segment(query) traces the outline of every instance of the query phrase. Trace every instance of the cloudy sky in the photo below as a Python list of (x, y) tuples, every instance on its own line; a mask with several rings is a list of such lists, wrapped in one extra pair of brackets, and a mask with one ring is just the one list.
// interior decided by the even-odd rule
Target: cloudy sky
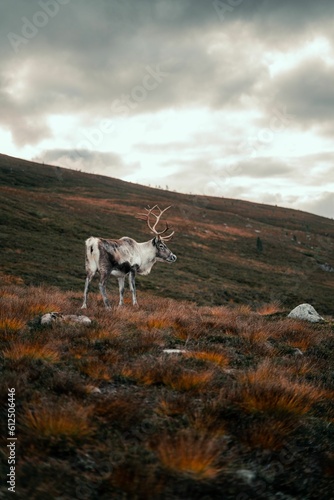
[(243, 199), (304, 210), (333, 218), (334, 198), (334, 23), (334, 2), (330, 0), (9, 0), (0, 2), (0, 153), (86, 171), (183, 192)]

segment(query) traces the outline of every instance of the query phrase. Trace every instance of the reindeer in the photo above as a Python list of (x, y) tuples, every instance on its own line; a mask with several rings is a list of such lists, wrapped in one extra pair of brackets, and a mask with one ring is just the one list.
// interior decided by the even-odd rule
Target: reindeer
[[(86, 240), (86, 277), (82, 309), (87, 308), (87, 301), (88, 287), (97, 270), (100, 276), (99, 287), (106, 309), (110, 309), (111, 306), (106, 294), (106, 284), (110, 274), (114, 276), (118, 279), (119, 287), (119, 306), (123, 305), (125, 278), (128, 274), (133, 305), (137, 305), (135, 280), (136, 274), (143, 275), (148, 275), (156, 261), (171, 263), (175, 262), (177, 258), (164, 243), (172, 238), (174, 231), (167, 235), (164, 234), (170, 229), (167, 222), (164, 230), (158, 232), (157, 227), (163, 214), (170, 208), (170, 206), (162, 210), (156, 205), (151, 208), (145, 208), (145, 213), (138, 214), (137, 218), (146, 221), (149, 229), (154, 234), (154, 238), (148, 241), (140, 243), (129, 237), (123, 237), (119, 239), (107, 239), (91, 237)], [(152, 223), (152, 216), (154, 219)]]

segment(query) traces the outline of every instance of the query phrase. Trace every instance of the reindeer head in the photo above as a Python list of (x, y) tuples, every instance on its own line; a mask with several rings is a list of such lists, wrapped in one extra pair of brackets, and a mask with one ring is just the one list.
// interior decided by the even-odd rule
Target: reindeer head
[(158, 223), (160, 222), (161, 216), (170, 208), (170, 206), (162, 210), (156, 205), (151, 208), (145, 208), (146, 213), (138, 214), (137, 218), (146, 221), (148, 226), (150, 230), (155, 236), (152, 241), (152, 243), (156, 249), (156, 260), (161, 261), (165, 261), (169, 263), (175, 262), (177, 259), (176, 255), (172, 253), (165, 243), (165, 241), (169, 241), (172, 237), (174, 233), (174, 231), (167, 235), (163, 236), (169, 229), (168, 223), (166, 222), (166, 226), (164, 230), (160, 231), (157, 230)]

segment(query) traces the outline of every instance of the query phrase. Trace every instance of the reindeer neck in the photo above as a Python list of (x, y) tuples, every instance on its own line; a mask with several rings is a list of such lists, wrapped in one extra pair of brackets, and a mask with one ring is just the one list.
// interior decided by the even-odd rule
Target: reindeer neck
[(140, 267), (138, 271), (139, 274), (149, 274), (152, 268), (156, 261), (156, 250), (153, 244), (153, 239), (150, 239), (149, 241), (138, 243), (141, 259), (141, 263)]

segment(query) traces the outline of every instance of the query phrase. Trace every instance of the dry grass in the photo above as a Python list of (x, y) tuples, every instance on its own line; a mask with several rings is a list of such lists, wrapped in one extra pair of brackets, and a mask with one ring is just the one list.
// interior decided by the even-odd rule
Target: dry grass
[(239, 333), (238, 331), (239, 336), (243, 338), (252, 344), (263, 344), (271, 337), (271, 332), (270, 328), (266, 328), (267, 325), (252, 323), (245, 322), (240, 324), (239, 329)]
[(55, 350), (52, 346), (44, 345), (34, 342), (32, 343), (16, 341), (9, 348), (4, 350), (3, 354), (5, 358), (15, 361), (19, 361), (23, 359), (29, 359), (40, 360), (51, 363), (57, 363), (60, 359), (59, 352)]
[(166, 329), (171, 327), (173, 323), (170, 320), (154, 316), (154, 317), (149, 318), (146, 323), (146, 327), (150, 330), (155, 329), (161, 330), (162, 329)]
[(180, 394), (173, 394), (173, 396), (166, 396), (161, 399), (158, 404), (156, 411), (158, 414), (173, 417), (186, 414), (189, 408), (189, 399), (187, 394), (182, 393)]
[(91, 329), (87, 332), (87, 336), (91, 341), (102, 340), (119, 339), (122, 335), (122, 333), (120, 329), (113, 327), (115, 328), (103, 328)]
[(26, 409), (21, 419), (22, 427), (35, 434), (39, 438), (73, 438), (77, 439), (85, 437), (89, 435), (93, 432), (93, 428), (89, 421), (89, 417), (92, 409), (91, 407), (83, 406), (75, 402), (71, 402), (65, 406), (59, 405), (50, 405), (36, 406), (32, 409)]
[(229, 360), (226, 354), (222, 353), (218, 351), (189, 351), (184, 354), (185, 357), (197, 359), (206, 362), (212, 363), (221, 367), (226, 367), (228, 364)]
[(262, 305), (261, 307), (257, 309), (257, 313), (263, 316), (265, 316), (275, 314), (282, 311), (283, 309), (281, 303), (278, 301), (273, 301), (273, 302), (266, 304)]
[(138, 424), (147, 409), (141, 402), (141, 400), (126, 393), (121, 392), (117, 394), (113, 395), (100, 396), (95, 406), (94, 415), (101, 417), (108, 422), (108, 425), (124, 430), (129, 430), (134, 425)]
[(16, 333), (18, 332), (25, 327), (25, 323), (21, 320), (16, 318), (8, 318), (4, 317), (6, 318), (0, 319), (0, 334), (3, 333), (6, 335)]
[(34, 303), (29, 306), (27, 306), (27, 314), (31, 317), (39, 315), (44, 315), (44, 314), (57, 311), (59, 307), (59, 305), (54, 304), (50, 303), (46, 304)]
[(180, 391), (201, 390), (210, 384), (212, 380), (214, 375), (214, 371), (209, 371), (197, 372), (188, 370), (190, 371), (184, 371), (177, 375), (176, 376), (167, 374), (164, 379), (164, 383), (169, 386), (173, 389)]
[(270, 327), (272, 338), (283, 342), (291, 346), (301, 348), (299, 349), (305, 350), (311, 346), (318, 344), (323, 339), (323, 335), (314, 328), (304, 321), (290, 320), (280, 320)]
[(166, 435), (159, 436), (158, 444), (153, 448), (163, 466), (167, 469), (175, 473), (193, 477), (199, 480), (210, 480), (215, 478), (224, 470), (218, 465), (220, 456), (222, 452), (222, 445), (215, 439), (208, 435), (203, 435), (199, 436), (198, 433), (192, 430), (185, 430), (173, 435)]
[(239, 383), (237, 389), (239, 400), (239, 404), (246, 412), (260, 412), (302, 415), (306, 413), (311, 409), (312, 405), (322, 399), (326, 393), (317, 387), (304, 383), (297, 383), (289, 379), (267, 361), (265, 361), (255, 370), (244, 373), (238, 377)]
[(57, 289), (41, 287), (25, 287), (14, 285), (10, 285), (3, 288), (0, 304), (0, 318), (12, 318), (25, 324), (36, 316), (54, 311), (71, 312), (69, 307), (68, 298), (68, 294), (64, 293)]
[(125, 377), (145, 385), (164, 385), (170, 387), (175, 390), (182, 391), (199, 390), (210, 383), (214, 375), (214, 371), (202, 371), (186, 370), (182, 368), (182, 363), (178, 360), (169, 358), (168, 360), (164, 359), (154, 360), (143, 360), (138, 362), (133, 365), (129, 365), (122, 368), (120, 374)]
[(266, 418), (252, 420), (244, 425), (239, 431), (239, 434), (242, 440), (248, 444), (252, 448), (259, 448), (271, 450), (280, 450), (284, 444), (286, 444), (288, 437), (298, 428), (298, 421), (293, 418), (287, 418), (281, 419), (270, 416)]
[[(73, 303), (78, 306), (77, 294), (50, 294), (48, 290), (36, 289), (29, 297), (29, 289), (11, 285), (2, 294), (8, 308), (0, 307), (0, 343), (5, 362), (1, 373), (6, 383), (1, 386), (1, 394), (6, 396), (8, 387), (16, 387), (20, 396), (19, 427), (22, 442), (33, 464), (38, 462), (43, 447), (47, 471), (54, 471), (55, 462), (64, 478), (64, 469), (77, 485), (78, 470), (82, 484), (87, 483), (102, 499), (127, 495), (131, 498), (204, 498), (212, 489), (212, 497), (224, 497), (233, 480), (233, 489), (239, 486), (233, 475), (237, 466), (265, 475), (268, 461), (288, 442), (292, 449), (293, 470), (302, 478), (303, 470), (298, 463), (303, 459), (316, 435), (319, 450), (327, 452), (334, 417), (330, 401), (334, 388), (330, 369), (333, 333), (328, 325), (314, 326), (291, 320), (266, 318), (270, 308), (253, 313), (249, 307), (202, 307), (150, 297), (143, 293), (140, 308), (125, 307), (104, 311), (97, 294), (92, 294), (90, 317), (95, 320), (90, 328), (69, 324), (40, 328), (37, 322), (28, 322), (31, 314), (42, 313), (45, 307), (73, 313)], [(255, 496), (251, 486), (243, 483), (238, 491)], [(303, 346), (304, 356), (294, 356), (292, 345)], [(182, 355), (163, 353), (166, 348), (186, 350)], [(39, 464), (38, 475), (45, 486), (49, 481)], [(297, 482), (283, 463), (284, 471), (294, 488)], [(66, 487), (74, 499), (77, 491), (68, 479)], [(273, 497), (276, 482), (268, 486)], [(109, 469), (98, 468), (101, 463), (108, 465)], [(96, 491), (97, 473), (100, 487)], [(315, 456), (315, 469), (320, 467)]]
[(211, 402), (206, 404), (203, 408), (197, 409), (187, 409), (187, 414), (190, 422), (193, 427), (200, 433), (205, 434), (209, 434), (212, 436), (221, 436), (227, 434), (227, 428), (228, 430), (227, 422), (221, 417), (219, 405), (216, 405), (216, 402)]
[(80, 372), (86, 375), (90, 378), (94, 380), (101, 381), (108, 381), (112, 378), (109, 367), (104, 365), (99, 359), (93, 358), (95, 359), (84, 359), (82, 363), (79, 368)]
[(293, 377), (298, 377), (299, 380), (306, 375), (315, 373), (319, 370), (321, 370), (321, 363), (317, 362), (317, 363), (313, 360), (311, 361), (302, 357), (298, 357), (292, 360), (288, 360), (282, 365), (282, 369), (286, 375), (290, 375)]

